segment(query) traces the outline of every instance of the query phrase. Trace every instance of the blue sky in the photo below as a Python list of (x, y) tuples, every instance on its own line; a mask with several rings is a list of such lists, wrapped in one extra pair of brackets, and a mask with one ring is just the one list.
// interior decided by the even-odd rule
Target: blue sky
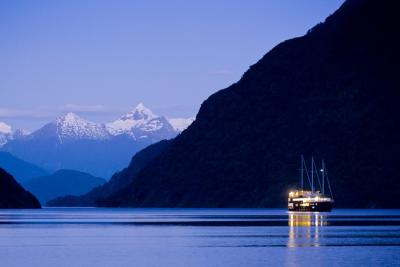
[(172, 117), (187, 117), (195, 115), (201, 103), (211, 94), (237, 81), (246, 70), (273, 47), (283, 40), (303, 35), (309, 28), (322, 21), (342, 4), (344, 0), (271, 0), (237, 1), (233, 0), (219, 1), (141, 1), (109, 0), (31, 1), (10, 0), (0, 2), (0, 120), (10, 124), (15, 128), (36, 129), (44, 123), (65, 112), (73, 111), (93, 121), (106, 121), (114, 119), (131, 109), (140, 101), (157, 113)]

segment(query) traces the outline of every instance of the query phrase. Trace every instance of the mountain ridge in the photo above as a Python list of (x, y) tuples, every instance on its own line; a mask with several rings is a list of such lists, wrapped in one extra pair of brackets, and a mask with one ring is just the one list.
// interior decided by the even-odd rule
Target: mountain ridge
[(53, 171), (60, 169), (72, 169), (89, 173), (95, 176), (109, 178), (112, 174), (128, 165), (131, 158), (136, 152), (155, 142), (165, 139), (171, 139), (181, 132), (175, 129), (165, 117), (156, 115), (140, 102), (134, 109), (116, 120), (125, 123), (122, 128), (114, 120), (114, 124), (97, 123), (86, 120), (71, 112), (59, 117), (28, 135), (10, 140), (2, 146), (0, 150), (9, 152), (17, 157), (40, 166), (48, 170)]
[(55, 132), (53, 134), (62, 142), (63, 139), (90, 139), (95, 140), (108, 139), (114, 136), (125, 134), (135, 139), (139, 139), (149, 137), (142, 133), (148, 133), (156, 132), (164, 129), (164, 133), (158, 135), (155, 140), (162, 138), (166, 139), (171, 138), (188, 127), (195, 118), (174, 118), (168, 119), (164, 116), (160, 116), (155, 114), (141, 102), (135, 108), (112, 122), (100, 123), (93, 122), (85, 119), (73, 112), (68, 112), (60, 116), (33, 132), (30, 132), (20, 129), (13, 131), (11, 126), (3, 122), (0, 122), (0, 147), (4, 145), (8, 142), (14, 139), (25, 138), (35, 138), (35, 136), (44, 135), (48, 132)]
[(192, 125), (176, 138), (162, 154), (144, 167), (130, 185), (104, 201), (104, 206), (123, 207), (282, 207), (286, 205), (287, 192), (296, 185), (298, 178), (298, 159), (301, 154), (325, 159), (328, 166), (337, 207), (400, 207), (400, 200), (391, 198), (400, 191), (397, 175), (397, 165), (400, 160), (397, 136), (400, 123), (399, 97), (397, 75), (399, 55), (398, 29), (396, 19), (397, 2), (378, 2), (367, 0), (348, 0), (335, 13), (313, 28), (304, 36), (282, 42), (271, 50), (247, 71), (239, 81), (209, 97), (202, 105)]

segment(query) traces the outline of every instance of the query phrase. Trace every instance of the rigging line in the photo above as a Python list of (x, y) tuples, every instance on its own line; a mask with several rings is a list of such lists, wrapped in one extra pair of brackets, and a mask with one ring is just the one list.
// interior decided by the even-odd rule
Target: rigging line
[(301, 156), (301, 170), (300, 168), (301, 176), (301, 189), (303, 192), (304, 188), (304, 175), (303, 164), (304, 158), (302, 153)]
[(322, 188), (322, 187), (319, 176), (318, 171), (318, 170), (315, 164), (314, 165), (314, 169), (317, 177), (318, 183), (320, 187), (321, 190)]
[(328, 174), (326, 171), (325, 175), (327, 179), (329, 191), (330, 191), (331, 198), (334, 199), (333, 196), (333, 194), (331, 188), (329, 179)]
[(302, 163), (303, 165), (303, 167), (306, 173), (307, 179), (309, 183), (310, 187), (311, 186), (311, 182), (307, 167), (304, 159)]

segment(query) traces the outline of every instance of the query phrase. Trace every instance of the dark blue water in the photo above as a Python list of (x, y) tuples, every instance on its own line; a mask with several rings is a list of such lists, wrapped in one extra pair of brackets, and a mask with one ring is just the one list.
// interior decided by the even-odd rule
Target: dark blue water
[(273, 209), (70, 209), (54, 208), (38, 210), (0, 210), (0, 266), (150, 266), (358, 266), (400, 266), (400, 210), (335, 210), (331, 213), (289, 213), (285, 210)]

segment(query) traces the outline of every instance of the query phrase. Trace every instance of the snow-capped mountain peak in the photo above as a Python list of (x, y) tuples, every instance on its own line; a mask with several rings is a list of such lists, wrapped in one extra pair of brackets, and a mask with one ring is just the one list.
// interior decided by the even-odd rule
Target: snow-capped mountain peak
[(124, 135), (135, 140), (145, 140), (151, 142), (155, 142), (160, 140), (173, 138), (180, 132), (187, 128), (195, 118), (182, 119), (180, 118), (168, 119), (163, 116), (159, 116), (154, 113), (141, 102), (135, 108), (115, 121), (106, 124), (93, 122), (87, 120), (82, 118), (73, 112), (69, 112), (59, 117), (30, 134), (22, 130), (12, 131), (10, 126), (0, 121), (0, 146), (4, 145), (9, 142), (17, 139), (34, 140), (47, 140), (56, 139), (60, 144), (67, 140), (100, 140), (109, 139), (119, 135)]
[(56, 121), (57, 124), (64, 125), (72, 126), (79, 125), (84, 125), (91, 122), (89, 122), (84, 119), (80, 117), (76, 114), (72, 112), (69, 112), (64, 115), (57, 118)]
[(165, 117), (156, 115), (148, 108), (142, 103), (139, 103), (133, 110), (125, 115), (114, 121), (107, 124), (107, 127), (110, 133), (114, 135), (126, 134), (130, 136), (135, 139), (149, 138), (154, 139), (166, 139), (174, 137), (176, 135), (176, 131)]
[(149, 120), (154, 118), (157, 117), (153, 112), (142, 103), (139, 103), (134, 109), (125, 115), (120, 118), (120, 120)]
[[(143, 103), (139, 103), (133, 110), (116, 120), (112, 122), (107, 124), (108, 129), (112, 134), (116, 135), (124, 133), (130, 133), (133, 128), (139, 128), (147, 125), (149, 122), (157, 117), (149, 108), (145, 107)], [(158, 130), (155, 127), (154, 130)]]
[(70, 112), (59, 117), (54, 121), (46, 125), (32, 134), (40, 134), (43, 132), (53, 131), (58, 136), (60, 140), (67, 139), (104, 139), (110, 136), (104, 124), (92, 122), (84, 119), (74, 113)]

